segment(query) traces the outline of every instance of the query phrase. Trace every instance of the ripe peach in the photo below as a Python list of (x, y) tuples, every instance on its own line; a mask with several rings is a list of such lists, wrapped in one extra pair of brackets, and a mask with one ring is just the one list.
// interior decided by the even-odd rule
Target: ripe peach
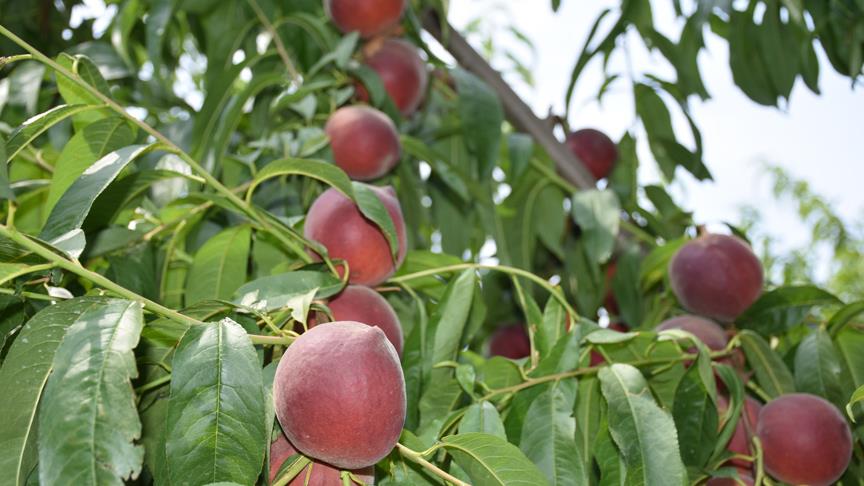
[(363, 181), (379, 178), (394, 168), (399, 161), (401, 152), (399, 137), (395, 125), (385, 114), (371, 107), (359, 105), (340, 108), (331, 115), (325, 127), (325, 131), (330, 141), (334, 162), (353, 179)]
[(343, 321), (318, 325), (302, 334), (287, 349), (278, 365), (274, 381), (274, 399), (277, 417), (290, 443), (307, 456), (340, 468), (357, 469), (373, 465), (386, 456), (398, 441), (406, 416), (406, 397), (404, 376), (395, 350), (381, 329), (356, 322)]
[[(341, 473), (339, 469), (322, 462), (314, 460), (287, 484), (290, 486), (328, 486), (341, 484)], [(273, 483), (283, 463), (293, 455), (299, 454), (283, 434), (279, 434), (278, 439), (270, 444), (270, 482)], [(374, 485), (374, 466), (350, 471), (367, 485)]]
[[(425, 64), (414, 45), (402, 40), (390, 39), (383, 42), (380, 47), (365, 59), (365, 63), (379, 75), (386, 91), (393, 100), (403, 116), (409, 116), (415, 112), (424, 98), (428, 81), (428, 75)], [(369, 101), (367, 90), (357, 90), (357, 96), (362, 101)]]
[[(354, 285), (349, 285), (337, 296), (329, 301), (328, 305), (335, 321), (354, 321), (378, 327), (383, 331), (400, 356), (403, 348), (403, 335), (401, 325), (397, 315), (386, 299), (372, 289), (364, 286)], [(310, 327), (317, 325), (317, 318), (310, 321)]]
[(707, 234), (690, 241), (680, 248), (670, 262), (669, 275), (672, 289), (682, 305), (692, 312), (724, 322), (732, 321), (751, 305), (760, 295), (763, 283), (763, 270), (760, 262), (747, 244), (734, 236)]
[(608, 176), (611, 172), (618, 156), (617, 146), (607, 135), (595, 129), (583, 129), (572, 133), (567, 137), (565, 143), (574, 155), (580, 159), (595, 179), (601, 179)]
[(386, 31), (398, 24), (405, 7), (406, 0), (325, 0), (324, 4), (326, 12), (334, 23), (342, 32), (347, 33), (357, 30), (363, 38), (368, 38)]
[(657, 331), (672, 329), (680, 329), (690, 333), (700, 340), (712, 351), (719, 351), (724, 349), (728, 343), (728, 339), (723, 329), (719, 325), (712, 321), (695, 315), (683, 315), (666, 320), (656, 327)]
[(492, 335), (489, 340), (489, 356), (501, 356), (510, 359), (519, 359), (524, 358), (530, 355), (530, 339), (523, 323), (517, 323), (498, 328)]
[(806, 484), (812, 486), (826, 486), (833, 483), (842, 476), (850, 461), (852, 450), (852, 438), (849, 425), (836, 407), (822, 398), (811, 394), (796, 393), (781, 396), (770, 402), (760, 412), (757, 427), (757, 434), (762, 444), (765, 470), (777, 480), (792, 484)]
[[(758, 421), (759, 413), (763, 407), (761, 403), (748, 396), (745, 398), (743, 411), (738, 421), (734, 432), (727, 446), (727, 450), (735, 454), (751, 456), (751, 451), (750, 445), (752, 436), (755, 434)], [(718, 411), (720, 415), (725, 414), (728, 409), (728, 399), (722, 395), (718, 395)], [(744, 468), (750, 467), (752, 464), (748, 461), (741, 459), (732, 459), (729, 464), (737, 467)]]
[(330, 257), (342, 259), (348, 263), (350, 271), (350, 282), (370, 286), (378, 285), (392, 275), (404, 259), (406, 252), (406, 240), (405, 225), (400, 205), (393, 189), (389, 186), (384, 188), (372, 187), (377, 196), (382, 202), (393, 220), (399, 244), (398, 256), (394, 263), (386, 235), (371, 221), (366, 219), (355, 204), (347, 197), (332, 187), (323, 193), (313, 202), (308, 212), (304, 229), (304, 236), (320, 243), (327, 248)]

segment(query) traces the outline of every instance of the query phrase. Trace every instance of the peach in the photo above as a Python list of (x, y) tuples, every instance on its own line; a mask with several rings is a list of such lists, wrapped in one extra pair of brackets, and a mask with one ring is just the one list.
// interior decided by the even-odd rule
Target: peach
[[(329, 486), (341, 484), (341, 470), (320, 461), (313, 461), (289, 482), (287, 486)], [(293, 455), (299, 454), (283, 434), (279, 434), (278, 439), (270, 444), (270, 483), (274, 482), (283, 463)], [(350, 471), (367, 485), (374, 485), (374, 467), (369, 467)]]
[(305, 455), (339, 468), (358, 469), (373, 465), (388, 455), (398, 441), (406, 416), (406, 394), (404, 377), (396, 351), (381, 329), (356, 322), (342, 321), (318, 325), (298, 337), (286, 350), (277, 367), (274, 383), (274, 399), (277, 418), (289, 442)]
[(391, 186), (382, 188), (376, 187), (372, 188), (387, 210), (393, 220), (399, 244), (398, 256), (394, 262), (388, 241), (382, 230), (374, 223), (366, 218), (354, 202), (335, 189), (331, 188), (322, 193), (313, 203), (308, 212), (303, 234), (309, 239), (317, 241), (327, 248), (330, 257), (345, 260), (350, 268), (350, 282), (370, 286), (378, 285), (392, 275), (404, 259), (407, 246), (404, 220), (399, 202)]
[(751, 305), (761, 294), (763, 283), (763, 271), (761, 263), (746, 243), (736, 237), (716, 234), (706, 234), (687, 243), (679, 249), (670, 262), (669, 275), (672, 289), (682, 305), (692, 312), (724, 322), (732, 321)]
[(617, 145), (609, 137), (599, 130), (589, 128), (579, 130), (570, 134), (566, 139), (565, 143), (574, 155), (581, 160), (595, 179), (602, 179), (610, 174), (618, 157)]
[[(755, 433), (758, 422), (759, 414), (762, 408), (762, 404), (749, 396), (744, 401), (744, 411), (739, 418), (734, 432), (727, 446), (727, 450), (735, 454), (750, 456), (751, 452), (750, 446), (752, 437)], [(721, 415), (726, 413), (728, 409), (728, 399), (722, 395), (718, 395), (718, 411)], [(750, 462), (742, 459), (732, 459), (729, 464), (741, 468), (746, 468), (752, 465)]]
[[(401, 325), (397, 315), (386, 299), (374, 290), (364, 286), (350, 285), (327, 303), (335, 321), (354, 321), (378, 327), (383, 331), (400, 356), (403, 348), (403, 337)], [(315, 326), (320, 315), (310, 322), (310, 326)]]
[[(365, 63), (379, 75), (385, 89), (403, 116), (408, 116), (414, 113), (420, 105), (425, 95), (428, 81), (428, 75), (425, 64), (414, 45), (402, 40), (390, 39), (383, 42), (379, 48), (365, 58)], [(363, 101), (369, 101), (368, 91), (357, 89), (357, 97)]]
[(765, 470), (777, 480), (791, 484), (806, 484), (812, 486), (826, 486), (835, 482), (842, 476), (849, 464), (852, 452), (852, 437), (849, 425), (836, 407), (822, 398), (811, 394), (797, 393), (780, 396), (769, 403), (760, 411), (756, 432), (762, 443)]
[(498, 328), (491, 336), (489, 340), (489, 356), (501, 356), (510, 359), (521, 359), (529, 356), (531, 351), (530, 344), (530, 339), (523, 323), (517, 323)]
[(672, 329), (680, 329), (688, 332), (692, 334), (706, 345), (711, 351), (720, 351), (724, 349), (728, 343), (728, 339), (723, 329), (719, 325), (712, 321), (695, 315), (683, 315), (666, 320), (656, 327), (657, 331)]
[(357, 30), (364, 39), (386, 32), (398, 24), (405, 8), (405, 0), (325, 0), (324, 5), (328, 15), (341, 32), (348, 33)]
[(393, 169), (399, 161), (401, 153), (401, 146), (395, 125), (384, 113), (367, 106), (347, 106), (335, 111), (330, 117), (324, 129), (329, 139), (335, 164), (345, 171), (351, 179), (365, 181), (379, 178)]

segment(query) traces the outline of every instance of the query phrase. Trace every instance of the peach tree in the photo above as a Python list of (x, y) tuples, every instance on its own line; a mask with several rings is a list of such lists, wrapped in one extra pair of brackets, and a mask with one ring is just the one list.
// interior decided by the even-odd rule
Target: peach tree
[[(639, 183), (638, 164), (656, 164), (667, 182), (684, 171), (703, 181), (712, 177), (702, 158), (702, 135), (689, 107), (709, 97), (696, 62), (709, 34), (725, 40), (734, 82), (753, 102), (777, 107), (799, 82), (818, 93), (820, 69), (831, 69), (859, 83), (864, 61), (864, 5), (848, 0), (673, 1), (679, 34), (673, 39), (656, 30), (651, 6), (665, 1), (624, 0), (597, 18), (574, 65), (564, 100), (568, 108), (585, 66), (601, 64), (605, 79), (596, 89), (599, 99), (612, 87), (633, 93), (632, 129), (613, 141), (598, 127), (568, 127), (568, 112), (542, 121), (447, 21), (447, 1), (427, 0), (109, 0), (103, 17), (72, 21), (78, 0), (8, 0), (0, 9), (0, 485), (62, 484), (497, 485), (860, 484), (864, 473), (864, 295), (787, 282), (757, 257), (741, 227), (709, 232), (660, 185)], [(619, 73), (608, 62), (635, 38), (660, 59), (652, 71)], [(689, 133), (673, 130), (673, 119), (684, 119)]]

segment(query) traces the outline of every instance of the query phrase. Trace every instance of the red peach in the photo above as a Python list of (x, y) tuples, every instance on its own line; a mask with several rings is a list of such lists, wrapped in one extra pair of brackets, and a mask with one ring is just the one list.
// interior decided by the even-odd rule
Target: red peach
[(796, 393), (781, 396), (770, 402), (760, 412), (756, 432), (762, 444), (765, 471), (778, 480), (790, 484), (806, 484), (812, 486), (826, 486), (832, 484), (842, 476), (849, 464), (852, 452), (852, 437), (850, 428), (844, 417), (836, 407), (822, 398), (811, 394)]
[[(400, 356), (403, 348), (403, 335), (401, 325), (395, 312), (388, 302), (379, 293), (365, 286), (350, 285), (327, 303), (335, 321), (354, 321), (378, 327), (383, 331)], [(310, 327), (317, 325), (317, 318), (310, 320)]]
[(489, 340), (489, 356), (501, 356), (510, 359), (521, 359), (529, 356), (531, 351), (530, 344), (530, 339), (523, 323), (518, 323), (498, 328), (492, 335)]
[(324, 4), (326, 12), (334, 23), (342, 32), (347, 33), (354, 31), (358, 31), (362, 37), (367, 38), (385, 32), (398, 24), (405, 7), (405, 0), (325, 0)]
[(406, 401), (405, 382), (397, 353), (381, 329), (356, 322), (344, 321), (318, 325), (298, 337), (286, 350), (278, 365), (274, 381), (274, 399), (277, 418), (289, 442), (307, 456), (340, 468), (357, 469), (373, 465), (388, 455), (398, 441), (406, 416)]
[[(408, 116), (414, 113), (420, 105), (425, 95), (428, 79), (428, 75), (425, 64), (419, 55), (415, 46), (403, 40), (389, 39), (382, 43), (380, 47), (365, 59), (365, 63), (379, 75), (386, 91), (393, 100), (403, 116)], [(363, 101), (369, 101), (367, 91), (357, 89), (357, 98)]]
[(595, 179), (602, 179), (610, 174), (618, 157), (617, 146), (606, 134), (595, 129), (584, 129), (571, 133), (567, 138), (565, 143), (574, 155), (581, 160)]
[[(289, 482), (287, 486), (328, 486), (341, 484), (341, 470), (320, 461), (313, 461)], [(270, 482), (273, 483), (283, 463), (292, 456), (300, 453), (293, 447), (284, 435), (280, 433), (276, 440), (270, 444)], [(371, 466), (357, 470), (350, 471), (366, 484), (370, 486), (374, 484), (374, 467)]]
[(709, 479), (705, 484), (705, 486), (742, 486), (742, 482), (744, 486), (753, 486), (755, 483), (753, 478), (749, 471), (738, 469), (739, 482), (732, 478), (723, 478), (717, 477)]
[[(727, 446), (727, 450), (735, 454), (750, 456), (751, 452), (750, 446), (752, 437), (755, 433), (758, 422), (759, 414), (762, 408), (762, 404), (749, 396), (745, 398), (743, 407), (744, 411), (739, 418), (732, 436)], [(718, 395), (718, 411), (721, 415), (726, 413), (728, 409), (728, 399), (722, 395)], [(750, 467), (752, 464), (748, 461), (741, 459), (731, 459), (730, 464), (737, 467), (744, 468)]]
[(384, 205), (393, 220), (399, 244), (398, 256), (394, 263), (388, 241), (382, 230), (371, 221), (365, 218), (355, 203), (335, 189), (331, 188), (322, 193), (312, 204), (307, 214), (304, 235), (309, 239), (317, 241), (327, 248), (330, 257), (346, 260), (350, 270), (350, 282), (370, 286), (378, 285), (392, 275), (405, 258), (407, 244), (404, 221), (400, 205), (393, 189), (389, 186), (385, 188), (373, 187), (374, 192)]
[(680, 248), (670, 262), (669, 275), (672, 289), (682, 305), (692, 312), (724, 322), (732, 321), (751, 305), (761, 294), (763, 282), (763, 271), (761, 263), (746, 243), (736, 237), (716, 234), (707, 234), (689, 242)]
[(325, 127), (325, 131), (330, 141), (334, 162), (354, 180), (366, 181), (381, 177), (394, 168), (399, 161), (401, 152), (401, 146), (395, 125), (385, 114), (371, 107), (359, 105), (340, 108), (331, 115)]
[(683, 315), (666, 320), (656, 327), (657, 331), (672, 329), (680, 329), (688, 332), (692, 334), (706, 345), (711, 351), (719, 351), (724, 349), (728, 343), (728, 339), (723, 329), (719, 325), (712, 321), (695, 315)]

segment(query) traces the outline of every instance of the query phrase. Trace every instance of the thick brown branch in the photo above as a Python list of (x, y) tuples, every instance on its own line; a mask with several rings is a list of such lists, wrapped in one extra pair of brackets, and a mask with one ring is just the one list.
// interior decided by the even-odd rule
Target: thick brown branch
[(451, 26), (447, 26), (446, 33), (442, 32), (440, 20), (435, 12), (431, 10), (423, 16), (423, 27), (444, 46), (462, 67), (487, 83), (498, 95), (503, 105), (507, 118), (514, 127), (529, 134), (549, 155), (554, 161), (559, 172), (567, 179), (581, 189), (595, 188), (596, 181), (581, 162), (573, 155), (569, 149), (556, 138), (550, 129), (549, 125), (536, 116), (532, 110), (513, 90), (496, 70)]

